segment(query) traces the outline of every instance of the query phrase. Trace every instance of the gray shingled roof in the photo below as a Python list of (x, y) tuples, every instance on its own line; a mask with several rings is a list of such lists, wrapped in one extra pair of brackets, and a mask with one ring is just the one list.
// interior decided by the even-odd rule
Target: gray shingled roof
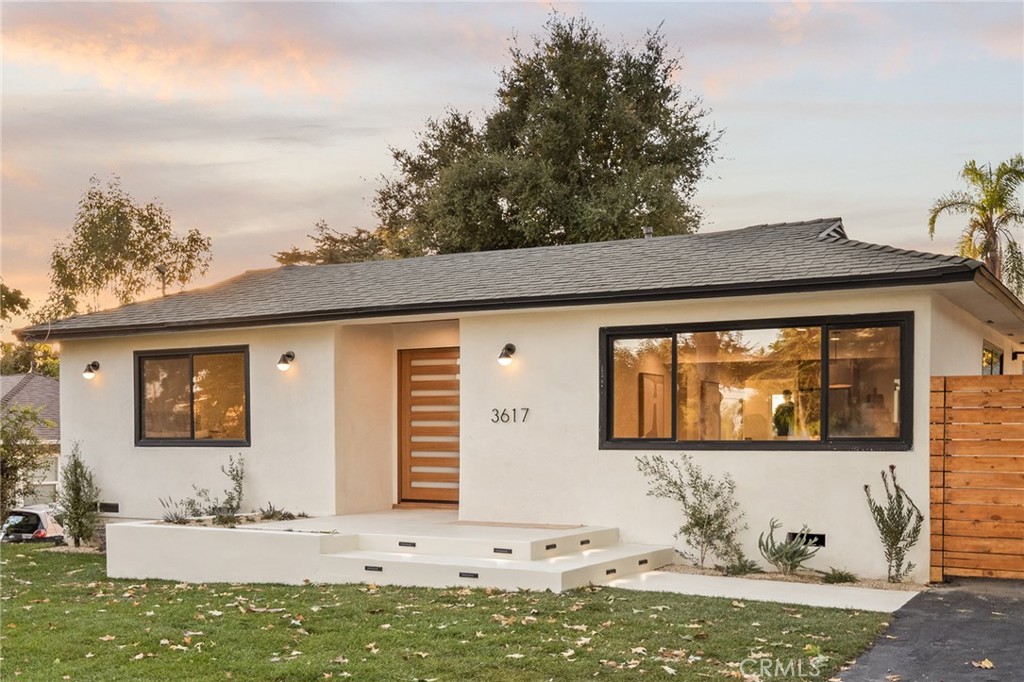
[(565, 246), (431, 256), (410, 259), (336, 265), (292, 266), (248, 272), (213, 286), (20, 330), (21, 339), (93, 337), (172, 330), (254, 325), (420, 313), (582, 304), (599, 302), (746, 294), (807, 289), (833, 289), (971, 279), (981, 263), (959, 257), (924, 253), (848, 240), (839, 217), (802, 222), (755, 226), (737, 230)]
[(35, 430), (39, 438), (45, 441), (60, 441), (59, 414), (59, 381), (43, 375), (29, 373), (0, 376), (0, 406), (5, 408), (10, 405), (19, 406), (33, 406), (39, 408), (42, 417), (53, 422), (54, 426), (38, 426)]

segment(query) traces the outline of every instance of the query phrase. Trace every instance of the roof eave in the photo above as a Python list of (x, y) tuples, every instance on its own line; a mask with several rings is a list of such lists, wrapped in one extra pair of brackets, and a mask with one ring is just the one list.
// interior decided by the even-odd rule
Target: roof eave
[(1018, 320), (1024, 323), (1024, 303), (1015, 295), (986, 267), (978, 267), (974, 272), (973, 281), (983, 290), (1007, 308), (1012, 311)]
[[(104, 338), (131, 335), (282, 325), (422, 314), (439, 314), (510, 309), (539, 308), (668, 300), (684, 298), (708, 298), (873, 288), (892, 286), (908, 286), (977, 280), (976, 272), (988, 272), (972, 263), (951, 265), (925, 272), (890, 273), (882, 277), (865, 275), (852, 278), (811, 278), (781, 282), (753, 282), (714, 286), (696, 286), (654, 290), (638, 290), (599, 292), (545, 297), (515, 297), (481, 301), (477, 300), (375, 307), (355, 310), (341, 309), (225, 319), (200, 320), (178, 323), (159, 323), (62, 330), (39, 326), (20, 329), (13, 332), (21, 341), (30, 342)], [(996, 281), (997, 287), (1020, 308), (1020, 302)]]

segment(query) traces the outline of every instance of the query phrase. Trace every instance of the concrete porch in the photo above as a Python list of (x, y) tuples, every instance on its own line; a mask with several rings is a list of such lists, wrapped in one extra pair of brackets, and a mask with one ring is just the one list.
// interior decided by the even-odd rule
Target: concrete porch
[(459, 522), (456, 511), (420, 509), (279, 521), (228, 528), (170, 525), (157, 522), (110, 524), (107, 529), (108, 574), (112, 577), (139, 579), (156, 578), (193, 582), (358, 583), (436, 587), (462, 586), (561, 591), (653, 570), (672, 561), (673, 550), (666, 546), (620, 544), (617, 527), (552, 526)]

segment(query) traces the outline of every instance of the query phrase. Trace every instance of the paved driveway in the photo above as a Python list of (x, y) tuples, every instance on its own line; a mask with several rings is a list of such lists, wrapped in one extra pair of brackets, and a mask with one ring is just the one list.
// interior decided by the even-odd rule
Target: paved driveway
[[(895, 613), (890, 627), (876, 642), (873, 648), (861, 656), (853, 667), (840, 675), (841, 682), (1024, 682), (1024, 582), (975, 579), (965, 579), (919, 594)], [(971, 665), (987, 659), (995, 666), (989, 669)]]

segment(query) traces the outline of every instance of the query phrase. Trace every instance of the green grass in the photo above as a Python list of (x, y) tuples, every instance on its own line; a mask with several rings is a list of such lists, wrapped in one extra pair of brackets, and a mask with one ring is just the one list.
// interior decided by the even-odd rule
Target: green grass
[[(884, 624), (885, 614), (800, 607), (592, 587), (562, 594), (459, 589), (442, 590), (354, 585), (301, 585), (178, 584), (166, 581), (107, 580), (104, 556), (52, 552), (38, 547), (4, 545), (0, 551), (2, 611), (0, 680), (230, 680), (249, 681), (346, 679), (377, 680), (513, 680), (636, 679), (711, 680), (741, 679), (738, 663), (753, 656), (745, 671), (753, 671), (760, 660), (795, 661), (807, 675), (810, 656), (829, 656), (816, 679), (825, 680), (840, 665), (866, 648)], [(774, 674), (772, 680), (798, 679)]]

